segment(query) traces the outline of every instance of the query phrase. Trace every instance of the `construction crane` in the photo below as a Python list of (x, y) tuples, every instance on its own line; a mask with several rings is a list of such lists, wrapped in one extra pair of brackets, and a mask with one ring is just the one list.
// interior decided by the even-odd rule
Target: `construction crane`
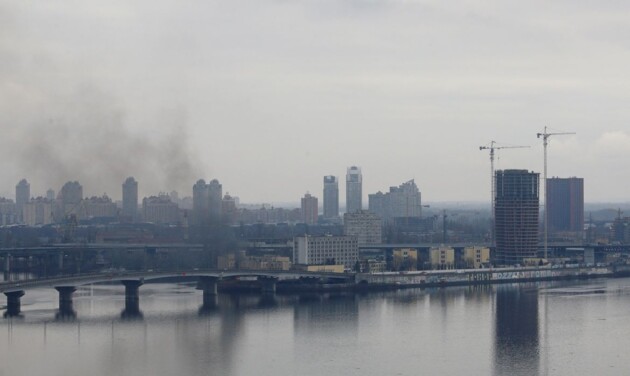
[[(496, 141), (491, 141), (489, 146), (480, 146), (478, 150), (489, 150), (490, 158), (491, 180), (491, 216), (494, 227), (495, 195), (495, 173), (494, 166), (495, 150), (513, 148), (528, 148), (531, 146), (496, 146)], [(494, 229), (492, 229), (492, 238), (491, 236), (492, 245), (494, 245)]]
[(548, 253), (548, 211), (547, 205), (548, 201), (547, 192), (547, 153), (548, 139), (550, 136), (563, 135), (573, 135), (577, 133), (573, 132), (563, 132), (549, 133), (545, 125), (543, 133), (537, 133), (537, 138), (543, 138), (544, 154), (544, 198), (545, 196), (544, 206), (544, 258), (547, 259)]

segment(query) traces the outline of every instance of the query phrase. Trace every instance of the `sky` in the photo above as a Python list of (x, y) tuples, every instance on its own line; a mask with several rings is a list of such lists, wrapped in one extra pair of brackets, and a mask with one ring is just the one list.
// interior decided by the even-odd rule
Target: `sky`
[(249, 0), (29, 1), (0, 0), (0, 196), (14, 197), (16, 182), (26, 177), (34, 197), (71, 179), (81, 182), (86, 196), (106, 194), (120, 200), (122, 183), (128, 175), (137, 178), (141, 196), (177, 190), (181, 196), (190, 195), (197, 179), (220, 179), (224, 190), (246, 202), (296, 202), (307, 191), (321, 198), (323, 175), (337, 175), (344, 193), (346, 168), (355, 165), (362, 167), (364, 203), (368, 195), (414, 178), (424, 201), (488, 201), (491, 194), (489, 153), (478, 149), (494, 140), (501, 146), (523, 145), (531, 148), (497, 150), (496, 169), (519, 168), (543, 173), (543, 148), (536, 134), (544, 129), (577, 134), (549, 137), (548, 176), (584, 177), (586, 202), (630, 201), (630, 3), (619, 1), (525, 1), (305, 0)]

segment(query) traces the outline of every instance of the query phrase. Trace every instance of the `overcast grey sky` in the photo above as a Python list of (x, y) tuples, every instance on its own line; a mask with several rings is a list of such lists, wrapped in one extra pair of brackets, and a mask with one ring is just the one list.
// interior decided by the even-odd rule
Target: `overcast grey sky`
[(43, 194), (49, 186), (57, 190), (67, 180), (80, 180), (86, 195), (107, 194), (120, 199), (120, 185), (127, 176), (135, 176), (144, 195), (175, 189), (188, 196), (196, 179), (218, 178), (225, 190), (247, 202), (297, 201), (307, 190), (321, 198), (322, 176), (332, 173), (344, 181), (346, 166), (362, 166), (366, 194), (415, 178), (425, 201), (481, 201), (489, 199), (489, 157), (477, 148), (494, 140), (507, 145), (531, 145), (531, 149), (517, 149), (498, 152), (497, 168), (523, 168), (542, 172), (542, 143), (535, 136), (546, 125), (557, 131), (575, 131), (577, 135), (551, 138), (549, 150), (549, 175), (585, 177), (586, 201), (628, 201), (630, 194), (630, 3), (618, 1), (456, 1), (372, 0), (86, 1), (0, 1), (0, 195), (14, 197), (14, 186), (22, 176), (30, 180), (32, 194)]

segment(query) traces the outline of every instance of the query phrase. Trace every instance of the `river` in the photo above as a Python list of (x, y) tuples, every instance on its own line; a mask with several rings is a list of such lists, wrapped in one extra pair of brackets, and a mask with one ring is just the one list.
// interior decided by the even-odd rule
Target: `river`
[(75, 293), (74, 304), (77, 318), (57, 317), (58, 296), (54, 289), (29, 290), (22, 299), (22, 318), (0, 318), (0, 376), (35, 375), (328, 375), (630, 375), (630, 278), (582, 281), (406, 290), (363, 294), (285, 295), (268, 296), (220, 294), (215, 304), (203, 307), (201, 292), (188, 284), (147, 284), (140, 288), (140, 315), (124, 313), (124, 287), (117, 285), (83, 286)]

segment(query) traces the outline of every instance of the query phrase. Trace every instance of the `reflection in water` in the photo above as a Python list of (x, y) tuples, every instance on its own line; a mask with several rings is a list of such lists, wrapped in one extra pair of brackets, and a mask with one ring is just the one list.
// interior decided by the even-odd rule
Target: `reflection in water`
[[(630, 331), (625, 324), (630, 307), (627, 293), (630, 289), (630, 279), (615, 279), (613, 289), (597, 281), (598, 290), (627, 292), (623, 294), (560, 294), (552, 290), (539, 299), (539, 292), (532, 285), (460, 287), (444, 289), (415, 289), (362, 294), (337, 294), (277, 295), (271, 300), (260, 295), (219, 294), (217, 298), (203, 303), (202, 295), (191, 286), (147, 285), (141, 292), (142, 320), (121, 320), (128, 313), (139, 313), (139, 308), (121, 315), (124, 299), (119, 286), (102, 286), (89, 295), (78, 296), (75, 301), (76, 320), (54, 321), (57, 310), (57, 294), (47, 289), (29, 291), (23, 298), (23, 317), (17, 320), (0, 319), (0, 375), (91, 375), (95, 376), (140, 375), (168, 376), (173, 375), (347, 375), (351, 376), (436, 374), (441, 375), (478, 375), (607, 374), (625, 374), (630, 365), (624, 350), (630, 347)], [(583, 282), (584, 286), (594, 286), (596, 282)], [(549, 316), (542, 316), (549, 306)]]
[(494, 346), (495, 360), (495, 375), (539, 375), (539, 328), (538, 305), (538, 289), (526, 290), (521, 286), (499, 286), (496, 291), (495, 342)]

